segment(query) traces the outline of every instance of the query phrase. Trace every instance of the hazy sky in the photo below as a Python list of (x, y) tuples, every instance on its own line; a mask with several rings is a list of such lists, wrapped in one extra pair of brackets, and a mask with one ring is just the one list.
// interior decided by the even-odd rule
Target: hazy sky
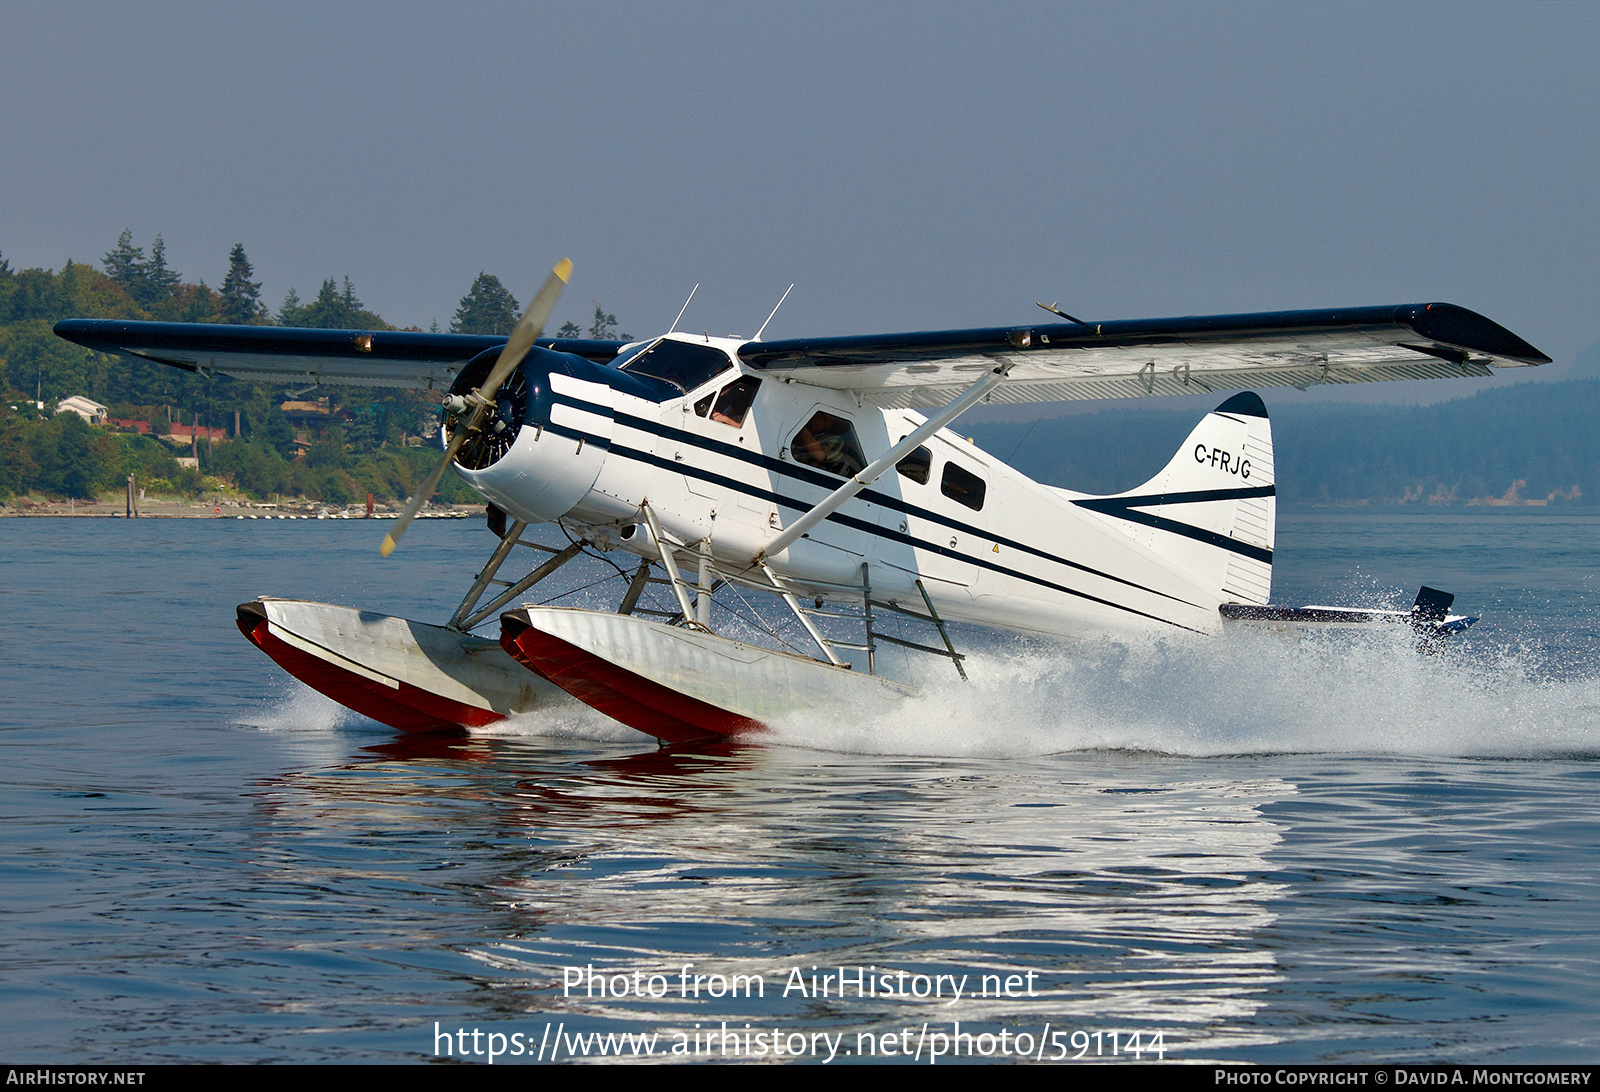
[(556, 319), (581, 319), (597, 297), (637, 336), (665, 329), (695, 282), (702, 283), (684, 327), (750, 335), (791, 281), (798, 284), (767, 338), (1041, 321), (1038, 298), (1091, 320), (1444, 299), (1487, 313), (1562, 362), (1600, 338), (1600, 4), (987, 5), (983, 4), (71, 4), (0, 3), (0, 178), (5, 179), (0, 251), (14, 268), (99, 260), (126, 227), (145, 248), (161, 232), (176, 270), (217, 286), (233, 242), (244, 243), (274, 309), (290, 286), (309, 297), (325, 277), (351, 276), (361, 300), (396, 324), (445, 324), (478, 271), (496, 272), (524, 302), (558, 256), (571, 256), (577, 272)]

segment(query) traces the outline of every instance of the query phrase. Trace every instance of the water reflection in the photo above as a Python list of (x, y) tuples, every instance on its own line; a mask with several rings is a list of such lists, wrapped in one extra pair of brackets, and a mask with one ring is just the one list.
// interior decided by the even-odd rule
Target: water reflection
[[(1017, 761), (885, 758), (730, 745), (710, 750), (589, 748), (581, 754), (527, 740), (396, 740), (341, 766), (293, 774), (261, 787), (263, 876), (303, 870), (301, 840), (359, 821), (366, 840), (409, 862), (436, 856), (442, 875), (396, 898), (448, 901), (455, 932), (500, 1011), (650, 1022), (784, 1019), (856, 1024), (921, 1019), (1197, 1029), (1249, 1017), (1279, 976), (1272, 950), (1261, 943), (1283, 891), (1266, 862), (1282, 835), (1260, 808), (1295, 794), (1295, 786), (1276, 777), (1195, 779), (1193, 767), (1152, 756), (1100, 753)], [(789, 971), (816, 967), (968, 975), (972, 992), (984, 976), (1036, 971), (1034, 997), (965, 997), (955, 1006), (901, 999), (782, 996)], [(598, 974), (677, 974), (685, 963), (701, 974), (762, 975), (764, 998), (561, 996), (562, 968), (592, 966)], [(368, 861), (323, 875), (329, 884), (383, 882), (385, 870)]]

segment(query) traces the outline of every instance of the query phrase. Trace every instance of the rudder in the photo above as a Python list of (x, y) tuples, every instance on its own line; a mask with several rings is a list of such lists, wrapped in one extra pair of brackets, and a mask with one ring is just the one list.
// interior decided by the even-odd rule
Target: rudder
[(1275, 530), (1275, 485), (1271, 431), (1265, 405), (1257, 394), (1245, 391), (1228, 399), (1199, 423), (1166, 466), (1143, 486), (1119, 495), (1075, 500), (1079, 506), (1098, 512), (1113, 525), (1218, 593), (1219, 601), (1264, 604), (1270, 599), (1272, 558)]

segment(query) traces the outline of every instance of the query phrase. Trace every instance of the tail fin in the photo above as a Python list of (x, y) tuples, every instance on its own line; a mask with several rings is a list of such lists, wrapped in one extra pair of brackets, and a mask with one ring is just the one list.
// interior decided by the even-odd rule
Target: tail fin
[(1270, 599), (1272, 554), (1275, 529), (1275, 492), (1271, 432), (1264, 402), (1250, 391), (1231, 397), (1201, 421), (1166, 467), (1142, 487), (1120, 495), (1076, 500), (1076, 504), (1109, 517), (1113, 525), (1218, 593), (1221, 600), (1264, 605)]

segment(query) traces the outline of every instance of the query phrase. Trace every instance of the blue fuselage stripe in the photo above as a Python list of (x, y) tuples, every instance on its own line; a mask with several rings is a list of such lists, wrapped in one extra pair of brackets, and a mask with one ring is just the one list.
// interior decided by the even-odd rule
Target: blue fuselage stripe
[(1274, 556), (1271, 550), (1148, 512), (1134, 510), (1138, 508), (1268, 497), (1275, 495), (1275, 486), (1260, 486), (1181, 492), (1128, 497), (1090, 498), (1075, 500), (1074, 504), (1110, 517), (1129, 521), (1201, 542), (1270, 565)]
[[(827, 520), (885, 540), (896, 542), (1164, 624), (1195, 632), (1191, 627), (1027, 573), (849, 516), (835, 511)], [(626, 413), (613, 412), (617, 424), (726, 457), (831, 491), (838, 486), (837, 478)], [(805, 502), (735, 479), (568, 427), (545, 424), (543, 428), (559, 435), (607, 444), (609, 452), (651, 466), (721, 486), (729, 490), (802, 512), (814, 507), (814, 502)], [(858, 493), (858, 498), (989, 541), (1150, 594), (1197, 609), (1205, 607), (1059, 557), (907, 503), (870, 489)], [(562, 403), (597, 413), (604, 408), (563, 396)]]
[[(1199, 632), (1179, 623), (1039, 577), (1003, 566), (979, 557), (973, 557), (900, 532), (888, 530), (863, 520), (836, 512), (827, 517), (828, 521), (883, 539), (894, 541), (1080, 598), (1193, 632)], [(814, 505), (757, 488), (728, 477), (632, 448), (614, 445), (610, 452), (644, 464), (692, 477), (799, 511), (807, 510)], [(1127, 581), (1118, 581), (1138, 588)]]
[[(762, 470), (819, 487), (830, 493), (841, 483), (837, 477), (662, 424), (619, 412), (615, 419), (619, 424), (715, 454), (719, 454)], [(858, 498), (907, 515), (923, 519), (1057, 564), (1199, 609), (1205, 608), (1183, 599), (1047, 552), (1031, 545), (1007, 538), (948, 516), (914, 505), (900, 498), (868, 488), (857, 494)], [(734, 489), (804, 511), (813, 506), (764, 492), (748, 484), (729, 479), (720, 479)], [(930, 544), (925, 548), (967, 561), (972, 559)], [(690, 473), (685, 467), (677, 466), (678, 471)], [(883, 537), (894, 537), (886, 531)]]

